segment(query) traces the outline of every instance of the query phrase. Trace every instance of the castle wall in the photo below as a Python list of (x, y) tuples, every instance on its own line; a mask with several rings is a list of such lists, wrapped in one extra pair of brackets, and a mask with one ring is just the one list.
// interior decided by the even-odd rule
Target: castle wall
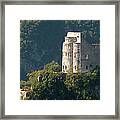
[(81, 47), (81, 71), (83, 72), (87, 72), (94, 69), (96, 66), (96, 65), (100, 65), (100, 49), (99, 45), (86, 44), (82, 44)]
[(68, 72), (71, 67), (72, 69), (73, 59), (73, 55), (72, 57), (73, 52), (72, 54), (73, 50), (73, 46), (72, 43), (66, 42), (65, 44), (65, 41), (63, 45), (63, 49), (62, 54), (63, 52), (62, 59), (62, 72), (65, 72), (66, 74), (67, 70)]

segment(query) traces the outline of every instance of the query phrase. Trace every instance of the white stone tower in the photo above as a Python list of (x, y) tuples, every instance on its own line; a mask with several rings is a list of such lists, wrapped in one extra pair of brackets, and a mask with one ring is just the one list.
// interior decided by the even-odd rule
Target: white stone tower
[(68, 71), (72, 71), (73, 73), (77, 73), (79, 71), (80, 73), (81, 67), (81, 60), (80, 62), (81, 54), (81, 49), (80, 51), (81, 47), (80, 49), (81, 39), (81, 33), (79, 32), (68, 32), (66, 37), (65, 38), (65, 42), (63, 42), (63, 45), (62, 54), (63, 52), (62, 57), (62, 72), (67, 73)]

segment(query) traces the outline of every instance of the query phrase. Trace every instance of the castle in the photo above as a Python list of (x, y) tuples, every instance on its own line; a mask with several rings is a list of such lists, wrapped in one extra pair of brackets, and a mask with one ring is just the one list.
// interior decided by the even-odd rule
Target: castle
[(80, 32), (69, 32), (68, 32), (66, 37), (65, 35), (65, 42), (63, 42), (62, 53), (62, 72), (67, 73), (68, 71), (72, 71), (73, 73), (82, 72), (87, 72), (94, 69), (97, 66), (95, 65), (100, 65), (100, 45), (98, 44), (91, 44), (86, 41), (83, 39), (82, 38), (82, 33)]

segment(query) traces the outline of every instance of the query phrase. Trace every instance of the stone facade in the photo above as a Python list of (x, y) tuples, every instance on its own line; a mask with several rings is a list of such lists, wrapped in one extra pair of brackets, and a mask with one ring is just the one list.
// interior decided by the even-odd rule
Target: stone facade
[(63, 42), (62, 55), (62, 72), (67, 73), (69, 71), (74, 72), (72, 73), (83, 72), (87, 72), (95, 68), (97, 66), (95, 65), (100, 65), (100, 48), (99, 44), (90, 44), (83, 40), (82, 41), (81, 33), (79, 32), (68, 32), (66, 37), (65, 38), (65, 42)]

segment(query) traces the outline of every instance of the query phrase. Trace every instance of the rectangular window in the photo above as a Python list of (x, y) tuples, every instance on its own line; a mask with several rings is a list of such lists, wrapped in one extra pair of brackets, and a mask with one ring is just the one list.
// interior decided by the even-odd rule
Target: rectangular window
[(69, 56), (69, 51), (68, 53), (68, 58)]
[(88, 70), (88, 66), (86, 66), (86, 70)]
[(90, 65), (90, 68), (92, 68), (92, 65)]
[(74, 58), (76, 58), (77, 54), (78, 53), (74, 53)]
[(65, 69), (67, 69), (67, 66), (65, 64)]
[(69, 51), (68, 56), (71, 57), (71, 53)]
[(67, 56), (67, 52), (65, 52), (65, 56)]
[(71, 45), (69, 44), (68, 43), (68, 48), (71, 49)]
[(89, 54), (85, 55), (85, 59), (88, 60), (88, 55)]

